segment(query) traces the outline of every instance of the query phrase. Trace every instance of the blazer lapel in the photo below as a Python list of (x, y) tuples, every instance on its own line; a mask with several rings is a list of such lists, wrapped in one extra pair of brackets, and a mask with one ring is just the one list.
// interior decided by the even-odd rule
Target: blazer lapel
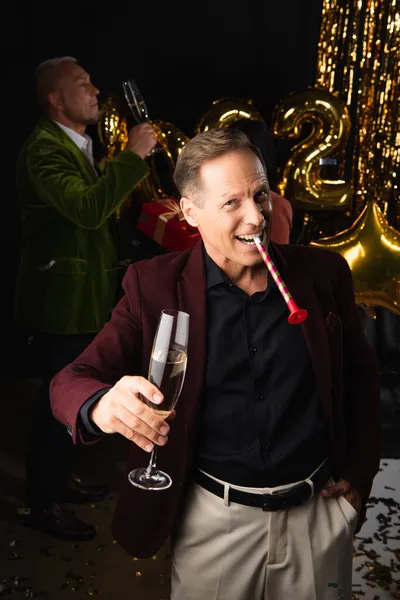
[[(204, 382), (205, 370), (206, 348), (206, 280), (202, 246), (199, 242), (192, 251), (182, 274), (182, 278), (178, 283), (178, 297), (179, 309), (190, 314), (187, 372), (185, 380), (184, 391), (185, 401), (181, 404), (188, 420), (193, 421), (198, 410), (193, 410), (199, 403)], [(191, 424), (186, 421), (187, 426)]]
[(67, 139), (63, 139), (64, 144), (68, 146), (69, 150), (73, 153), (79, 165), (81, 171), (90, 185), (96, 182), (98, 178), (97, 172), (83, 152), (62, 130), (61, 132), (65, 137)]
[(305, 271), (299, 271), (295, 264), (290, 264), (285, 255), (284, 247), (279, 247), (274, 244), (274, 252), (277, 259), (277, 267), (289, 291), (299, 308), (304, 308), (309, 312), (306, 320), (301, 326), (309, 351), (316, 382), (317, 392), (321, 401), (327, 422), (332, 421), (332, 373), (329, 342), (325, 324), (325, 316), (317, 296), (313, 280)]
[(95, 169), (81, 150), (57, 124), (47, 117), (42, 117), (39, 123), (39, 126), (55, 137), (73, 154), (81, 172), (89, 184), (95, 183), (98, 179), (98, 175)]

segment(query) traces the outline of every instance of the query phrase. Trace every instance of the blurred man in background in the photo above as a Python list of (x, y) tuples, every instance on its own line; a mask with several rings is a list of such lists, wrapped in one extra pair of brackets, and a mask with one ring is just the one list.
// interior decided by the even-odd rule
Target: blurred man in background
[(17, 167), (17, 178), (22, 224), (22, 248), (15, 295), (15, 320), (32, 335), (37, 372), (43, 381), (39, 408), (32, 429), (26, 466), (27, 524), (41, 529), (59, 538), (81, 540), (93, 538), (96, 530), (59, 504), (89, 502), (103, 498), (108, 490), (103, 486), (86, 486), (69, 472), (71, 439), (67, 432), (52, 416), (49, 403), (48, 384), (53, 375), (79, 355), (109, 318), (116, 296), (117, 271), (113, 216), (126, 197), (149, 172), (145, 159), (156, 143), (154, 131), (148, 123), (131, 128), (126, 148), (108, 164), (104, 173), (99, 172), (92, 153), (92, 141), (85, 131), (87, 126), (99, 120), (98, 90), (91, 82), (89, 74), (71, 57), (63, 57), (43, 62), (36, 71), (36, 92), (38, 105), (43, 114), (20, 151)]

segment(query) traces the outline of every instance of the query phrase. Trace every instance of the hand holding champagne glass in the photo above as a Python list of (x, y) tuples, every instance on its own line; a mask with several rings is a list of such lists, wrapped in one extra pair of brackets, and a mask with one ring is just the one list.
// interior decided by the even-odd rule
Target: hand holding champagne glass
[[(162, 311), (153, 345), (148, 375), (148, 380), (160, 390), (164, 398), (162, 403), (154, 404), (142, 396), (143, 402), (153, 410), (159, 416), (166, 418), (174, 408), (181, 392), (184, 381), (186, 369), (189, 326), (189, 314), (177, 310), (167, 309)], [(169, 488), (172, 483), (170, 476), (156, 468), (157, 448), (155, 444), (152, 452), (148, 466), (131, 471), (128, 477), (131, 484), (142, 489), (153, 490), (161, 490)]]
[[(149, 120), (148, 110), (143, 97), (134, 79), (129, 79), (122, 82), (122, 86), (125, 98), (133, 117), (138, 124), (147, 122), (151, 124), (153, 123)], [(151, 150), (150, 154), (153, 154), (162, 151), (161, 146), (157, 146)]]
[(125, 147), (138, 155), (144, 160), (146, 159), (154, 148), (157, 142), (153, 127), (148, 123), (142, 123), (131, 128), (129, 132), (127, 141)]

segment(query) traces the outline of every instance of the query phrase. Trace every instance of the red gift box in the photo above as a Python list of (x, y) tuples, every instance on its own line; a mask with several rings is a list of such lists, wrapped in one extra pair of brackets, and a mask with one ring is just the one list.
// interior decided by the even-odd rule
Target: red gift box
[(188, 249), (194, 246), (200, 239), (200, 234), (197, 228), (192, 227), (187, 223), (177, 202), (171, 198), (167, 198), (159, 201), (144, 203), (142, 207), (137, 227), (143, 233), (154, 240), (168, 251), (178, 251)]

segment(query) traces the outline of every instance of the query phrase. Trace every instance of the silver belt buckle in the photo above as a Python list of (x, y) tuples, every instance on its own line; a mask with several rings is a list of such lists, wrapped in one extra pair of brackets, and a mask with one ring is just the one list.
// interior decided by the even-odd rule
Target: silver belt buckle
[(314, 484), (310, 478), (306, 480), (305, 479), (305, 483), (307, 483), (310, 487), (310, 495), (309, 500), (310, 500), (314, 497), (315, 493), (315, 491)]

